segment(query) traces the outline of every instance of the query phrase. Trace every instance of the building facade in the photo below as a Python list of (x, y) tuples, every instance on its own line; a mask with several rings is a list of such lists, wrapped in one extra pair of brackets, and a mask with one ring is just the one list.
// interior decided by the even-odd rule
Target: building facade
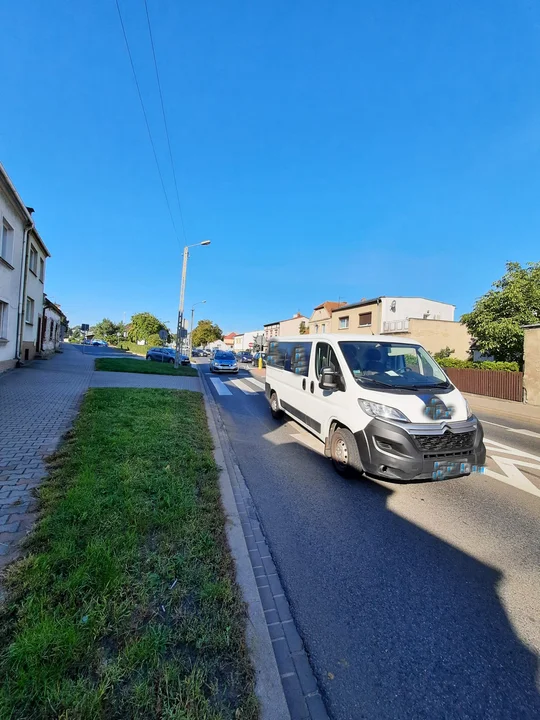
[(43, 320), (45, 272), (46, 261), (49, 256), (48, 251), (36, 230), (32, 229), (29, 234), (26, 248), (25, 261), (25, 269), (23, 290), (24, 306), (24, 319), (21, 325), (21, 360), (26, 361), (32, 360), (36, 355), (41, 353), (44, 333)]
[(26, 207), (2, 165), (0, 166), (0, 372), (14, 367), (19, 361), (30, 360), (39, 352), (42, 333), (43, 303), (46, 259), (50, 256), (34, 225), (32, 214), (34, 209)]
[(332, 313), (331, 332), (339, 333), (370, 334), (395, 333), (408, 330), (408, 323), (411, 318), (450, 321), (454, 320), (455, 306), (450, 304), (419, 297), (380, 296), (376, 298), (367, 299), (335, 309)]
[(41, 350), (43, 355), (50, 355), (59, 350), (63, 341), (67, 334), (68, 326), (68, 322), (67, 318), (59, 306), (53, 303), (45, 296), (43, 308), (43, 315), (41, 345)]
[(255, 331), (251, 331), (237, 335), (234, 339), (234, 352), (250, 351), (254, 350), (254, 349), (257, 344), (257, 339), (264, 335), (264, 330), (259, 330)]
[(310, 334), (317, 334), (329, 332), (331, 331), (332, 318), (332, 312), (348, 304), (345, 302), (325, 301), (325, 302), (315, 307), (308, 324)]
[(310, 319), (298, 312), (292, 318), (270, 323), (264, 325), (264, 329), (265, 345), (272, 337), (281, 336), (296, 335), (300, 333), (300, 327), (303, 322), (307, 332), (309, 325), (309, 320)]

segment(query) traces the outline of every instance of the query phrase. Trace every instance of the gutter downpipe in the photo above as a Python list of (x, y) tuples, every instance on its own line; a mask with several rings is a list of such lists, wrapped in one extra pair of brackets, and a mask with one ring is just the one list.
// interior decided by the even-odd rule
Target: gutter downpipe
[(34, 229), (34, 223), (30, 221), (26, 225), (24, 230), (21, 274), (19, 300), (17, 320), (17, 332), (15, 357), (18, 365), (21, 363), (21, 358), (22, 342), (24, 323), (23, 315), (24, 311), (24, 298), (26, 294), (27, 278), (26, 266), (27, 267), (28, 236), (31, 230)]

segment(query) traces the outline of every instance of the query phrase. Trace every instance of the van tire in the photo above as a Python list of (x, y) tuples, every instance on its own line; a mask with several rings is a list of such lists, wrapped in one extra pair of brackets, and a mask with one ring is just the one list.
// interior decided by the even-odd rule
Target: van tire
[(273, 391), (270, 397), (270, 407), (271, 413), (273, 418), (277, 420), (281, 419), (283, 416), (283, 411), (279, 407), (279, 403), (277, 393)]
[(360, 471), (361, 472), (362, 465), (358, 448), (354, 435), (347, 428), (337, 428), (330, 437), (330, 453), (335, 470), (340, 474), (345, 476), (349, 476)]

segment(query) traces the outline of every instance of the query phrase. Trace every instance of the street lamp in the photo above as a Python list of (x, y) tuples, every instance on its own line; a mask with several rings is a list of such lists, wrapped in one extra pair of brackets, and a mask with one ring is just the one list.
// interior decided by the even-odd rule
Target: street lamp
[(210, 244), (211, 240), (205, 240), (203, 241), (189, 246), (185, 246), (183, 252), (183, 260), (179, 308), (178, 317), (177, 330), (176, 347), (174, 368), (178, 368), (181, 351), (183, 348), (183, 326), (184, 304), (185, 286), (186, 282), (187, 264), (190, 248), (198, 246), (206, 246)]
[(191, 357), (192, 349), (192, 337), (194, 322), (194, 310), (196, 305), (199, 304), (205, 304), (207, 300), (202, 300), (204, 301), (199, 301), (194, 304), (191, 309), (191, 313), (190, 334), (190, 344), (189, 342), (190, 355)]

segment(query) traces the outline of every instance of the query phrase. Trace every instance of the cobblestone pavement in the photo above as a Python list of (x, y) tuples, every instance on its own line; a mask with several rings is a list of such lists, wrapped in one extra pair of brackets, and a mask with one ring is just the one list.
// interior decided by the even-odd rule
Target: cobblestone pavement
[(24, 368), (18, 369), (0, 376), (0, 576), (3, 570), (19, 553), (19, 542), (28, 532), (35, 520), (36, 501), (33, 495), (33, 490), (46, 474), (44, 458), (54, 450), (76, 415), (81, 398), (88, 387), (93, 370), (93, 358), (83, 355), (78, 347), (67, 346), (62, 354), (57, 354), (49, 360), (38, 360)]

